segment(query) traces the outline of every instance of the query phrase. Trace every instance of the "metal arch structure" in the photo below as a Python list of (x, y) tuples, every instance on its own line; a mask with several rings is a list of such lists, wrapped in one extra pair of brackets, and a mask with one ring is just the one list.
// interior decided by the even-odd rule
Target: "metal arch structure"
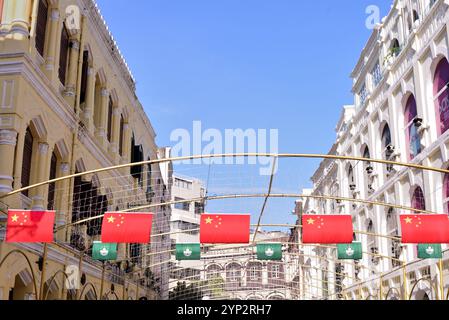
[(385, 300), (388, 300), (390, 294), (394, 291), (396, 291), (396, 293), (399, 293), (399, 297), (403, 296), (402, 295), (398, 288), (394, 287), (391, 287), (387, 292), (385, 296)]
[[(383, 160), (366, 158), (330, 155), (308, 154), (281, 154), (259, 153), (239, 153), (235, 154), (226, 154), (204, 155), (190, 156), (151, 160), (115, 166), (82, 172), (42, 182), (12, 191), (4, 195), (0, 195), (0, 199), (16, 194), (20, 192), (48, 184), (81, 176), (124, 168), (129, 167), (168, 162), (173, 162), (185, 160), (218, 158), (229, 157), (270, 157), (274, 159), (275, 163), (281, 158), (316, 158), (347, 161), (368, 161), (373, 163), (377, 163), (391, 165), (396, 165), (415, 169), (426, 170), (444, 174), (449, 174), (449, 170), (414, 164), (404, 163), (387, 160)], [(260, 197), (265, 199), (257, 225), (258, 229), (261, 225), (261, 219), (267, 199), (272, 198), (309, 198), (345, 201), (356, 203), (361, 203), (367, 205), (376, 205), (417, 212), (431, 214), (436, 212), (421, 210), (405, 206), (382, 202), (332, 196), (320, 195), (280, 194), (272, 194), (271, 189), (274, 173), (273, 169), (267, 194), (228, 195), (214, 196), (206, 196), (197, 199), (200, 200), (217, 200)], [(149, 208), (165, 205), (194, 201), (196, 199), (186, 199), (182, 201), (173, 201), (124, 210), (122, 212), (134, 211), (138, 209)], [(83, 223), (92, 220), (101, 218), (103, 215), (98, 216), (78, 221), (73, 224), (66, 224), (55, 230), (58, 231), (69, 226)], [(87, 286), (90, 285), (95, 293), (95, 297), (98, 301), (98, 297), (95, 286), (89, 282), (83, 286), (79, 299), (81, 299)], [(401, 238), (366, 232), (358, 231), (358, 233), (399, 240)], [(35, 287), (36, 297), (38, 297), (36, 281), (33, 269), (26, 255), (22, 253), (27, 259), (32, 272)], [(395, 259), (390, 257), (374, 254), (376, 256), (382, 258)], [(391, 292), (394, 288), (390, 288), (387, 294), (386, 299)], [(359, 286), (371, 280), (358, 283)], [(312, 257), (320, 259), (326, 258), (319, 256)], [(301, 224), (293, 227), (301, 228)], [(42, 299), (42, 292), (38, 295)], [(48, 288), (45, 296), (46, 298), (48, 294)], [(4, 261), (7, 257), (0, 264), (0, 268)], [(447, 297), (449, 300), (449, 291)], [(52, 279), (54, 281), (55, 274)], [(405, 277), (404, 287), (406, 282)], [(367, 267), (362, 265), (361, 267)]]
[(449, 174), (449, 170), (427, 166), (416, 164), (400, 162), (388, 160), (349, 156), (344, 156), (324, 154), (278, 153), (279, 154), (269, 153), (231, 153), (229, 154), (207, 154), (176, 157), (151, 160), (124, 164), (86, 171), (81, 173), (77, 173), (41, 182), (9, 192), (3, 195), (0, 195), (0, 199), (37, 187), (77, 177), (108, 171), (137, 166), (148, 165), (170, 162), (176, 162), (188, 160), (239, 157), (249, 158), (250, 157), (266, 157), (278, 159), (283, 158), (297, 158), (320, 159), (342, 160), (351, 161), (362, 161), (390, 165), (394, 165), (416, 169), (436, 172), (445, 174)]
[[(429, 284), (430, 288), (430, 292), (433, 296), (433, 298), (438, 300), (439, 297), (438, 292), (438, 288), (434, 288), (434, 286), (432, 283), (431, 278), (427, 276), (428, 277), (423, 277), (417, 280), (415, 284), (413, 286), (408, 296), (408, 300), (412, 300), (413, 294), (419, 283), (423, 282), (427, 282)], [(433, 293), (433, 290), (435, 290), (435, 293)]]
[(38, 299), (41, 298), (39, 295), (35, 273), (31, 263), (27, 255), (22, 251), (18, 249), (14, 249), (6, 254), (6, 255), (0, 262), (0, 269), (4, 263), (12, 254), (16, 253), (24, 257), (30, 269), (32, 275), (34, 290), (36, 296), (36, 300), (40, 300)]
[(91, 287), (91, 291), (92, 289), (95, 295), (95, 299), (98, 300), (98, 296), (96, 288), (94, 284), (90, 282), (87, 282), (82, 288), (80, 293), (79, 298), (78, 300), (82, 300), (83, 295), (85, 290), (87, 287)]
[(116, 300), (120, 300), (120, 299), (115, 291), (110, 290), (109, 292), (105, 293), (101, 299), (104, 300), (109, 300), (109, 298), (108, 298), (111, 294), (115, 296), (116, 298)]
[(56, 281), (56, 276), (61, 273), (62, 274), (64, 279), (68, 280), (69, 278), (69, 277), (66, 272), (62, 270), (58, 270), (58, 271), (54, 273), (52, 277), (49, 279), (51, 279), (48, 285), (48, 287), (46, 293), (44, 295), (43, 300), (47, 300), (48, 294), (52, 283)]

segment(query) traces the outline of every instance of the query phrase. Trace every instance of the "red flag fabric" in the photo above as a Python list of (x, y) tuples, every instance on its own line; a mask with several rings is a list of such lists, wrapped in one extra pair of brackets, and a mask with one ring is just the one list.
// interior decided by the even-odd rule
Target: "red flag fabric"
[(153, 213), (122, 213), (106, 212), (103, 218), (101, 240), (102, 243), (150, 243), (151, 232)]
[(303, 231), (302, 237), (303, 243), (314, 244), (324, 244), (353, 243), (353, 232), (352, 217), (349, 215), (304, 215), (302, 219)]
[(217, 244), (226, 244), (233, 243), (231, 244), (249, 243), (250, 237), (250, 215), (226, 214), (204, 214), (201, 216), (200, 229), (200, 243)]
[(423, 214), (417, 215), (401, 215), (400, 217), (402, 234), (402, 243), (406, 244), (410, 243), (425, 244), (436, 244), (449, 243), (449, 219), (447, 214), (437, 214), (433, 215)]
[(39, 243), (37, 242), (49, 243), (53, 242), (53, 229), (55, 217), (55, 211), (40, 211), (18, 210), (8, 210), (8, 214), (6, 236), (6, 242), (11, 243)]

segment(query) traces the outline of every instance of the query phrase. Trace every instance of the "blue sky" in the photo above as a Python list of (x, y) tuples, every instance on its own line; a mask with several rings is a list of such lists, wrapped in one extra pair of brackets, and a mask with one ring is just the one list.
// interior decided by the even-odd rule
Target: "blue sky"
[[(350, 74), (371, 32), (364, 26), (368, 15), (364, 12), (369, 5), (377, 5), (384, 17), (393, 0), (348, 0), (342, 1), (256, 0), (136, 0), (130, 1), (98, 0), (100, 8), (137, 81), (137, 93), (157, 133), (157, 142), (159, 146), (170, 145), (170, 133), (176, 128), (191, 130), (193, 121), (201, 120), (203, 128), (230, 129), (279, 129), (279, 151), (285, 153), (327, 153), (335, 139), (334, 129), (343, 105), (353, 103)], [(214, 166), (211, 170), (210, 188), (251, 191), (266, 186), (267, 177), (258, 177), (254, 168), (241, 167), (233, 168)], [(319, 162), (295, 159), (281, 162), (275, 184), (275, 191), (299, 193), (302, 187), (310, 187), (310, 177)], [(284, 223), (293, 221), (287, 215), (293, 208), (294, 199), (270, 200), (264, 222)], [(262, 203), (261, 199), (210, 203), (210, 210), (223, 211), (250, 211), (256, 217)], [(178, 167), (179, 172), (204, 178), (207, 174), (206, 166), (200, 167)]]

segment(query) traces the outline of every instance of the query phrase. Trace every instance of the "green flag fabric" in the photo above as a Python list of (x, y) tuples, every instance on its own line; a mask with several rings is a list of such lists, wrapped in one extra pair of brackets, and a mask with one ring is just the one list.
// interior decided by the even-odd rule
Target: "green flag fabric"
[(199, 260), (201, 259), (201, 255), (200, 244), (176, 244), (176, 260), (180, 261), (185, 260)]
[(263, 243), (257, 245), (257, 259), (260, 260), (271, 260), (275, 261), (278, 260), (282, 260), (282, 244), (274, 243)]
[(93, 260), (105, 261), (109, 261), (116, 260), (117, 258), (117, 244), (115, 243), (103, 243), (98, 241), (94, 241), (93, 243), (92, 252), (92, 256)]
[(418, 258), (423, 259), (442, 259), (442, 248), (441, 244), (419, 244), (418, 247)]
[(350, 244), (337, 244), (338, 258), (340, 260), (361, 260), (362, 258), (362, 244), (359, 242), (354, 242)]

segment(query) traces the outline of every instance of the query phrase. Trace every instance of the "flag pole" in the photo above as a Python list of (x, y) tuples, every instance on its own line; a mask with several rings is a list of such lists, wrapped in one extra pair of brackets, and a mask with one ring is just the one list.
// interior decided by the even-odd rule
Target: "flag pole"
[(86, 251), (81, 251), (79, 256), (78, 269), (78, 281), (77, 285), (76, 300), (79, 300), (80, 296), (79, 296), (81, 292), (80, 290), (81, 284), (82, 266), (83, 256), (85, 252)]
[(39, 300), (43, 300), (44, 290), (45, 272), (45, 267), (47, 258), (48, 244), (46, 243), (44, 243), (43, 251), (42, 264), (41, 279), (39, 296)]
[(100, 290), (100, 300), (104, 299), (103, 298), (104, 285), (105, 269), (105, 263), (103, 260), (102, 265), (102, 274)]
[(383, 300), (383, 277), (381, 274), (380, 279), (379, 294), (379, 300)]
[(403, 285), (404, 295), (403, 300), (408, 300), (407, 277), (406, 267), (406, 263), (407, 262), (403, 261)]
[(440, 290), (441, 294), (440, 296), (440, 300), (444, 300), (444, 285), (443, 268), (443, 259), (441, 259), (439, 260), (439, 264), (440, 282)]

